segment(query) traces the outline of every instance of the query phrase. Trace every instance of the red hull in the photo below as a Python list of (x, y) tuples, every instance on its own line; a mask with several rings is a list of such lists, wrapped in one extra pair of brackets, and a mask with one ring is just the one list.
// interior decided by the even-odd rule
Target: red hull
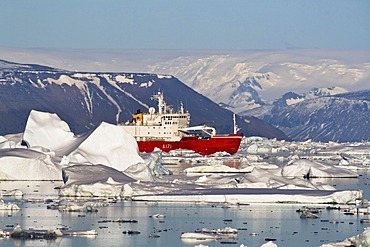
[(244, 134), (228, 134), (230, 135), (218, 136), (214, 136), (210, 138), (206, 139), (201, 139), (196, 136), (190, 137), (184, 137), (179, 141), (138, 141), (139, 151), (148, 153), (153, 151), (156, 147), (160, 149), (165, 152), (177, 149), (183, 149), (192, 150), (197, 153), (204, 155), (206, 155), (218, 152), (227, 152), (233, 154), (237, 152), (242, 138)]

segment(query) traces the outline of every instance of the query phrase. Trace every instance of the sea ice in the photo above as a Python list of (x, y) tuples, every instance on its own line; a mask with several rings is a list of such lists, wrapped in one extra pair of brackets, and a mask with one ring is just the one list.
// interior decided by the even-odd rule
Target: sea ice
[(32, 110), (29, 115), (23, 136), (23, 141), (26, 142), (28, 147), (32, 147), (39, 146), (52, 150), (57, 151), (71, 145), (76, 141), (76, 137), (74, 135), (71, 131), (67, 123), (63, 121), (55, 114), (43, 112)]
[(347, 238), (341, 242), (324, 244), (319, 247), (345, 247), (349, 246), (366, 247), (370, 246), (370, 227), (366, 227), (363, 232), (355, 236)]
[(140, 157), (137, 144), (135, 139), (124, 131), (121, 127), (103, 122), (99, 126), (88, 135), (81, 144), (68, 155), (68, 157), (71, 163), (88, 164), (102, 164), (116, 169), (120, 171), (124, 171), (131, 165), (144, 162), (144, 160)]
[(229, 173), (242, 173), (251, 172), (253, 169), (252, 165), (244, 168), (238, 169), (224, 165), (218, 164), (215, 165), (211, 166), (210, 165), (198, 166), (190, 167), (186, 169), (185, 170), (186, 173)]
[(22, 137), (23, 133), (19, 133), (17, 134), (9, 134), (4, 136), (0, 136), (0, 149), (7, 148), (24, 148), (26, 147), (21, 145), (22, 141)]
[[(312, 160), (317, 158), (308, 156), (326, 148), (324, 144), (311, 142), (293, 143), (262, 138), (244, 138), (240, 152), (233, 156), (221, 152), (208, 156), (200, 156), (191, 152), (170, 152), (165, 158), (175, 157), (179, 162), (179, 157), (194, 167), (187, 169), (187, 175), (183, 174), (172, 176), (170, 171), (164, 168), (162, 152), (158, 150), (149, 154), (139, 154), (135, 139), (118, 126), (103, 122), (90, 132), (77, 136), (73, 134), (67, 124), (54, 114), (32, 111), (29, 116), (23, 138), (18, 134), (0, 137), (0, 178), (18, 180), (64, 180), (65, 184), (60, 191), (60, 196), (91, 197), (100, 196), (152, 201), (170, 201), (236, 203), (267, 202), (338, 203), (353, 203), (362, 197), (361, 191), (337, 191), (331, 186), (313, 183), (304, 177), (357, 177), (356, 173), (343, 169), (346, 165), (335, 166)], [(284, 157), (278, 162), (282, 163), (286, 160), (294, 160), (283, 167), (264, 160), (267, 151), (278, 157), (278, 152), (287, 152), (295, 156)], [(265, 153), (263, 157), (256, 153), (249, 161), (247, 149), (255, 143)], [(192, 171), (212, 172), (213, 175), (204, 174), (198, 175), (190, 173)], [(300, 160), (302, 154), (310, 160)], [(325, 144), (338, 148), (339, 144)], [(28, 146), (21, 146), (22, 140)], [(350, 148), (356, 149), (357, 145)], [(361, 154), (366, 156), (366, 151)]]
[(116, 169), (120, 171), (127, 169), (130, 165), (143, 162), (143, 160), (138, 153), (138, 147), (135, 139), (118, 126), (103, 122), (95, 129), (83, 135), (77, 137), (71, 131), (67, 123), (61, 120), (57, 115), (33, 110), (30, 114), (28, 119), (23, 137), (23, 141), (27, 143), (28, 147), (42, 147), (54, 151), (57, 156), (64, 157), (63, 164), (69, 163), (76, 164), (102, 164)]
[(0, 210), (20, 210), (20, 209), (17, 204), (10, 202), (7, 203), (2, 200), (0, 200)]
[(0, 179), (3, 180), (62, 180), (61, 167), (53, 163), (51, 159), (50, 155), (40, 152), (28, 149), (10, 148), (12, 149), (0, 149)]
[(262, 245), (260, 246), (262, 247), (277, 247), (279, 246), (271, 241), (270, 241)]
[(285, 177), (295, 177), (318, 178), (331, 178), (335, 177), (340, 178), (357, 178), (358, 174), (352, 171), (338, 166), (334, 169), (332, 165), (326, 165), (317, 161), (305, 160), (299, 160), (293, 161), (288, 163), (287, 165), (283, 167), (282, 174)]

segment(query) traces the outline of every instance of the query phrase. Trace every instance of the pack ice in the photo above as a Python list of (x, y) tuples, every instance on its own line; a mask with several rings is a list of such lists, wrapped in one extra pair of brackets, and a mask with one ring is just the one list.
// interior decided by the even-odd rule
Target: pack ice
[[(200, 160), (207, 165), (190, 167), (183, 174), (170, 176), (171, 172), (163, 166), (163, 158), (179, 159), (179, 155), (175, 152), (164, 154), (158, 150), (149, 154), (139, 153), (135, 139), (118, 126), (103, 122), (90, 132), (77, 136), (70, 129), (67, 123), (63, 121), (55, 114), (36, 111), (31, 111), (25, 129), (24, 133), (0, 136), (0, 180), (64, 180), (64, 185), (60, 191), (60, 196), (86, 197), (99, 196), (106, 196), (124, 199), (151, 201), (161, 201), (227, 203), (239, 204), (255, 202), (347, 203), (352, 203), (362, 198), (362, 192), (357, 190), (336, 191), (333, 186), (322, 184), (316, 184), (306, 178), (313, 177), (357, 177), (356, 173), (343, 166), (328, 166), (319, 162), (306, 160), (294, 159), (282, 167), (276, 165), (252, 162), (254, 156), (244, 153), (249, 147), (242, 147), (235, 157), (220, 153), (205, 157), (189, 153), (180, 157), (196, 163)], [(219, 164), (231, 157), (243, 160), (242, 165), (237, 168), (232, 168)], [(286, 144), (282, 142), (281, 146), (286, 148)], [(259, 149), (254, 146), (255, 152)]]

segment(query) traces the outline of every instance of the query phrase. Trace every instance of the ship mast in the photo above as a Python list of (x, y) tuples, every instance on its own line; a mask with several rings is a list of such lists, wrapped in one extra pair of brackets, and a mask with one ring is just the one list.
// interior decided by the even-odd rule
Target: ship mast
[(163, 98), (163, 94), (160, 92), (156, 93), (158, 94), (152, 96), (152, 99), (156, 99), (158, 102), (158, 112), (161, 116), (162, 113), (166, 113), (167, 109), (166, 103), (165, 102)]
[(237, 134), (237, 133), (240, 129), (240, 127), (239, 129), (236, 123), (236, 115), (234, 112), (233, 117), (233, 125), (234, 129), (233, 133), (236, 134)]

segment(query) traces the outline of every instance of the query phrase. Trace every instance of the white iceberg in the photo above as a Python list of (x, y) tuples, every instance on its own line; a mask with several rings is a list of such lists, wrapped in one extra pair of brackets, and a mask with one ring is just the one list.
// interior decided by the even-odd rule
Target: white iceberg
[[(124, 171), (132, 165), (145, 162), (140, 156), (135, 139), (118, 126), (102, 122), (97, 128), (82, 136), (75, 136), (71, 131), (68, 125), (55, 114), (35, 111), (31, 111), (23, 135), (23, 142), (27, 144), (27, 147), (19, 145), (22, 141), (20, 134), (12, 135), (8, 135), (0, 138), (0, 179), (7, 180), (62, 180), (62, 167), (66, 167), (78, 164), (100, 165), (104, 165), (120, 171)], [(85, 174), (88, 174), (88, 167)]]
[(136, 180), (125, 174), (113, 168), (102, 165), (74, 165), (63, 168), (63, 180), (66, 185), (74, 184), (88, 184), (99, 183), (97, 182), (103, 183), (115, 181), (117, 183), (128, 183), (136, 181)]
[(94, 203), (90, 202), (80, 203), (69, 201), (61, 201), (58, 206), (58, 210), (65, 212), (97, 212), (98, 210), (97, 206)]
[(268, 242), (260, 246), (261, 247), (277, 247), (279, 246), (271, 241)]
[(357, 178), (358, 174), (352, 171), (343, 168), (338, 166), (334, 169), (332, 165), (326, 165), (317, 161), (305, 160), (296, 160), (298, 161), (293, 161), (284, 166), (282, 171), (282, 175), (286, 177), (294, 177), (317, 178), (331, 178), (335, 177), (340, 178), (338, 177), (345, 178)]
[(346, 239), (341, 242), (324, 244), (319, 247), (343, 247), (350, 246), (365, 247), (370, 246), (370, 227), (366, 227), (362, 233), (352, 237), (350, 237)]
[(25, 146), (22, 146), (22, 137), (23, 133), (19, 133), (17, 134), (9, 134), (4, 136), (0, 136), (0, 149), (7, 148), (25, 148)]
[(50, 156), (46, 154), (36, 151), (28, 149), (23, 149), (16, 148), (12, 149), (0, 149), (0, 179), (3, 180), (62, 180), (61, 167), (53, 163)]
[(248, 166), (243, 168), (238, 168), (240, 169), (235, 168), (220, 164), (215, 164), (217, 165), (209, 166), (210, 165), (198, 166), (190, 167), (186, 169), (185, 170), (186, 173), (245, 173), (250, 172), (254, 169), (253, 168), (252, 166)]
[(9, 202), (7, 203), (2, 200), (0, 200), (0, 210), (9, 210), (11, 211), (16, 210), (20, 210), (19, 206), (15, 203)]
[(131, 165), (144, 162), (144, 160), (140, 157), (136, 140), (126, 132), (121, 127), (103, 122), (96, 128), (96, 129), (88, 134), (84, 139), (68, 156), (70, 163), (95, 164), (93, 165), (100, 164), (105, 165), (121, 171), (125, 170)]
[[(353, 203), (362, 197), (362, 191), (337, 191), (331, 186), (313, 183), (304, 177), (358, 177), (355, 173), (342, 169), (345, 165), (335, 167), (314, 161), (296, 159), (296, 154), (293, 161), (284, 167), (265, 161), (261, 162), (261, 156), (254, 156), (255, 163), (251, 163), (243, 152), (246, 148), (241, 146), (241, 152), (234, 156), (219, 153), (205, 157), (194, 154), (181, 154), (182, 159), (189, 165), (194, 164), (204, 164), (187, 170), (188, 174), (192, 171), (212, 172), (213, 175), (187, 176), (183, 174), (172, 176), (164, 176), (172, 173), (163, 166), (162, 152), (156, 151), (146, 155), (145, 161), (140, 155), (135, 139), (124, 131), (121, 127), (103, 122), (98, 127), (83, 135), (77, 136), (73, 134), (67, 124), (55, 114), (31, 111), (22, 140), (27, 146), (22, 146), (19, 134), (0, 137), (0, 178), (16, 180), (64, 180), (65, 184), (60, 191), (60, 196), (89, 197), (102, 196), (136, 200), (157, 201), (203, 202), (231, 203), (238, 204), (257, 202), (343, 203)], [(253, 145), (253, 141), (263, 148), (263, 152), (270, 152), (276, 155), (278, 151), (290, 151), (294, 154), (296, 149), (306, 153), (310, 149), (326, 147), (322, 144), (308, 143), (291, 143), (275, 140), (267, 140), (263, 138), (251, 138), (252, 141), (243, 140), (244, 145)], [(178, 161), (178, 153), (174, 152), (165, 155), (175, 155)], [(226, 171), (228, 174), (219, 174)]]
[(102, 165), (73, 165), (75, 166), (70, 166), (63, 169), (63, 179), (66, 185), (61, 188), (60, 193), (61, 196), (86, 197), (111, 197), (124, 198), (124, 185), (132, 182), (137, 181), (136, 180), (125, 174), (113, 168)]
[(221, 239), (223, 238), (219, 235), (211, 233), (197, 233), (192, 232), (188, 233), (182, 233), (181, 238), (182, 239), (186, 239), (203, 240), (216, 240)]
[(63, 121), (55, 114), (43, 112), (32, 110), (29, 115), (23, 136), (23, 141), (26, 142), (28, 147), (33, 147), (40, 146), (52, 150), (57, 151), (71, 145), (76, 139), (74, 135), (71, 131), (67, 123)]
[(56, 160), (59, 158), (63, 165), (70, 163), (75, 164), (102, 164), (116, 169), (120, 171), (127, 169), (130, 165), (144, 162), (138, 153), (138, 147), (135, 139), (124, 131), (121, 127), (111, 124), (103, 122), (95, 129), (83, 135), (77, 137), (71, 131), (67, 123), (63, 121), (55, 114), (36, 111), (32, 110), (27, 121), (25, 132), (23, 135), (23, 141), (27, 144), (29, 148), (41, 147), (55, 152)]
[(186, 189), (165, 193), (141, 194), (132, 196), (132, 200), (137, 201), (175, 202), (190, 202), (213, 203), (245, 204), (254, 203), (317, 203), (354, 204), (362, 199), (362, 192), (357, 190), (335, 191), (309, 190), (299, 190), (295, 189), (291, 190), (287, 189), (282, 190), (280, 189), (242, 188), (219, 188), (209, 189), (205, 188), (201, 189), (192, 188)]

